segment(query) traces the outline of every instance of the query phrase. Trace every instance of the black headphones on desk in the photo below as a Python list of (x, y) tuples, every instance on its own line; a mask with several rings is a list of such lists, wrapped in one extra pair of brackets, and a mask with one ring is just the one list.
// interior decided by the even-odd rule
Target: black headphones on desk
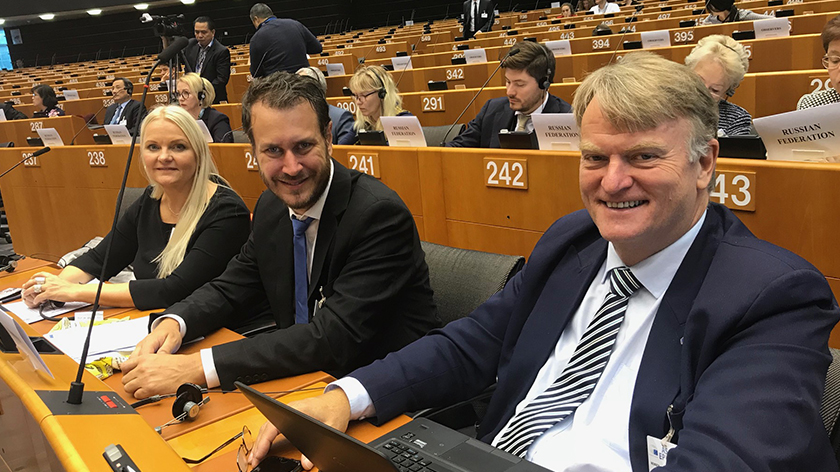
[(172, 411), (173, 419), (162, 425), (155, 428), (155, 431), (160, 434), (165, 427), (184, 422), (194, 421), (197, 417), (200, 411), (200, 407), (210, 401), (210, 397), (202, 397), (207, 390), (193, 383), (185, 383), (179, 386), (175, 394), (155, 395), (129, 405), (135, 409), (145, 405), (158, 402), (166, 398), (176, 397), (172, 407)]

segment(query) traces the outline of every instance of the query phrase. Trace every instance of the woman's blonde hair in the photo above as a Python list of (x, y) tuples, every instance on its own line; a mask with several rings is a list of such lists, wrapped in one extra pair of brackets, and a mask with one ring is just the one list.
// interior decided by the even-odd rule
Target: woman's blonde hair
[(727, 92), (730, 97), (734, 93), (734, 89), (740, 84), (748, 70), (749, 64), (749, 55), (743, 46), (731, 37), (723, 35), (710, 35), (699, 40), (697, 44), (685, 59), (685, 65), (693, 70), (703, 59), (711, 59), (722, 66), (728, 82), (727, 87)]
[[(196, 121), (188, 112), (176, 105), (156, 107), (146, 116), (141, 125), (140, 145), (142, 155), (147, 136), (148, 124), (158, 120), (167, 120), (175, 124), (184, 134), (195, 155), (196, 166), (190, 191), (179, 218), (164, 249), (153, 261), (158, 263), (157, 278), (164, 278), (170, 275), (183, 261), (188, 244), (202, 215), (208, 206), (211, 195), (208, 195), (207, 184), (212, 178), (224, 186), (228, 186), (226, 181), (219, 176), (208, 145)], [(142, 172), (152, 187), (151, 199), (160, 200), (163, 195), (163, 189), (149, 177), (144, 161), (140, 159)]]
[[(380, 116), (395, 116), (404, 111), (402, 107), (402, 99), (394, 81), (384, 68), (380, 66), (362, 66), (356, 70), (349, 82), (349, 88), (356, 94), (363, 92), (385, 90), (385, 97), (381, 100), (382, 104)], [(371, 130), (382, 130), (381, 120), (374, 123), (364, 116), (358, 107), (356, 107), (354, 128), (358, 130), (362, 129)], [(379, 100), (378, 96), (373, 95), (367, 99)]]
[(215, 99), (215, 91), (211, 83), (206, 79), (201, 77), (195, 73), (187, 73), (177, 80), (186, 84), (192, 94), (198, 98), (200, 92), (204, 92), (204, 96), (203, 99), (198, 99), (201, 108), (206, 108), (211, 106)]

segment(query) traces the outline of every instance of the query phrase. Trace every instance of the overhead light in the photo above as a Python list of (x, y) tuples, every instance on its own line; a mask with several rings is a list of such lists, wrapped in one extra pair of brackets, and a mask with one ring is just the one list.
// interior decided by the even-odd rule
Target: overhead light
[(134, 7), (137, 10), (144, 10), (148, 9), (149, 5), (146, 3), (143, 3), (139, 4), (135, 4)]
[(5, 23), (5, 19), (0, 18), (0, 25), (3, 25)]
[(195, 2), (195, 0), (181, 0), (182, 3), (186, 5), (194, 4)]
[(102, 12), (102, 10), (97, 8), (97, 9), (86, 10), (88, 14), (93, 16), (100, 15)]
[(52, 13), (45, 13), (38, 16), (43, 20), (47, 20), (46, 21), (54, 19), (55, 15)]

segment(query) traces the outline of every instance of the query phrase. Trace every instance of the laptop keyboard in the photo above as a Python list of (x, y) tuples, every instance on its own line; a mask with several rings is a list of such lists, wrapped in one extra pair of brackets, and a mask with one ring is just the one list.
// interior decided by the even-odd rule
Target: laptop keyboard
[(399, 472), (446, 472), (448, 468), (443, 468), (436, 464), (432, 464), (428, 457), (422, 454), (415, 449), (400, 442), (395, 440), (392, 440), (380, 446), (379, 450), (385, 453), (388, 458), (393, 462)]

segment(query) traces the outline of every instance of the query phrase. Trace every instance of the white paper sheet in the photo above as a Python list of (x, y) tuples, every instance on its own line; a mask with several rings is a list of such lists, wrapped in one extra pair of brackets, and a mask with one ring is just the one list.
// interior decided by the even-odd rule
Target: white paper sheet
[[(94, 326), (86, 363), (90, 362), (110, 352), (117, 351), (131, 351), (148, 333), (149, 316), (120, 322)], [(87, 333), (88, 327), (81, 327), (48, 333), (45, 337), (64, 353), (79, 362)]]
[(35, 348), (28, 336), (22, 328), (11, 316), (0, 310), (0, 322), (13, 339), (18, 350), (32, 365), (35, 370), (42, 370), (54, 379), (54, 376), (44, 362), (42, 358)]
[[(39, 308), (30, 308), (21, 300), (16, 302), (2, 304), (2, 306), (16, 315), (28, 324), (43, 320), (39, 313)], [(67, 302), (62, 308), (45, 309), (43, 313), (47, 316), (53, 317), (81, 309), (91, 305), (84, 302)]]

